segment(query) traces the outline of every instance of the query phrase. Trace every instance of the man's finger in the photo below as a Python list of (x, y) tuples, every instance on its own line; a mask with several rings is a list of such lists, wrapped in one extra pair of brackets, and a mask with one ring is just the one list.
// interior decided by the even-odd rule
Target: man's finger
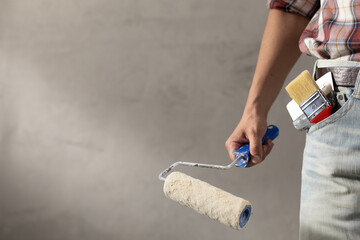
[(228, 152), (230, 158), (232, 162), (233, 161), (235, 160), (235, 156), (232, 152), (237, 150), (240, 147), (238, 143), (237, 145), (236, 143), (229, 140), (227, 142), (226, 140), (225, 146)]
[[(272, 149), (274, 145), (272, 141), (270, 139), (265, 142), (265, 143), (262, 147), (262, 158), (260, 162), (261, 162), (268, 156)], [(249, 161), (247, 167), (251, 167), (257, 164), (258, 162)]]
[(271, 151), (274, 145), (272, 141), (269, 138), (262, 147), (263, 149), (263, 158), (266, 158)]
[(250, 147), (251, 161), (256, 164), (260, 163), (262, 160), (262, 146), (261, 141), (262, 139), (254, 135), (250, 136), (249, 135)]

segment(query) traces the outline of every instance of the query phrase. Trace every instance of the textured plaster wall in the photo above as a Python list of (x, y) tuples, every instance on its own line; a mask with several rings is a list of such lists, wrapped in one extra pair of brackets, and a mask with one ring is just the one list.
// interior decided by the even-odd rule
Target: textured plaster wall
[[(215, 170), (178, 168), (182, 171), (252, 202), (254, 213), (245, 231), (238, 232), (167, 199), (162, 192), (162, 183), (157, 178), (158, 174), (175, 161), (193, 161), (217, 164), (228, 164), (229, 160), (223, 144), (241, 117), (254, 69), (261, 37), (267, 15), (266, 1), (224, 0), (184, 0), (180, 1), (160, 0), (65, 0), (59, 1), (37, 0), (28, 1), (12, 0), (0, 0), (0, 240), (34, 239), (39, 240), (98, 240), (223, 239), (296, 239), (298, 232), (298, 218), (300, 191), (301, 158), (305, 134), (295, 131), (285, 108), (286, 103), (290, 100), (285, 91), (281, 92), (269, 116), (269, 123), (278, 124), (281, 132), (271, 155), (262, 165), (248, 169)], [(287, 82), (305, 69), (312, 69), (313, 59), (303, 56), (289, 76)]]

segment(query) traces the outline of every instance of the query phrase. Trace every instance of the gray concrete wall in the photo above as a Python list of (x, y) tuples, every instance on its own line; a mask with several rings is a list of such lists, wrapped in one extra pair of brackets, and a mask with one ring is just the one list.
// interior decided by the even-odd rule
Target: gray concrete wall
[[(157, 175), (174, 161), (193, 161), (217, 164), (228, 164), (229, 160), (223, 144), (240, 119), (256, 62), (261, 37), (267, 14), (265, 1), (171, 0), (65, 0), (59, 1), (37, 0), (28, 1), (0, 0), (0, 240), (34, 239), (38, 240), (69, 239), (80, 240), (145, 239), (150, 240), (173, 239), (297, 239), (301, 162), (304, 134), (294, 130), (285, 108), (286, 103), (290, 100), (285, 91), (281, 92), (269, 116), (269, 123), (278, 124), (281, 132), (272, 153), (265, 163), (253, 168), (224, 171), (178, 168), (184, 172), (253, 202), (254, 213), (245, 231), (238, 232), (165, 198)], [(305, 69), (312, 69), (313, 58), (302, 57), (290, 75), (288, 81)]]

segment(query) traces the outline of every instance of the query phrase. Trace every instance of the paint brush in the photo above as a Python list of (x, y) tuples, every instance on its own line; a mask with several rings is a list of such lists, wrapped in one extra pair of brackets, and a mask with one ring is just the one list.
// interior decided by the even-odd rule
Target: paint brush
[[(297, 103), (293, 100), (291, 100), (286, 106), (291, 118), (292, 118), (294, 127), (298, 130), (302, 131), (303, 130), (310, 129), (308, 128), (312, 125), (311, 124), (309, 120), (304, 114)], [(332, 74), (333, 73), (329, 72), (324, 75), (318, 79), (317, 78), (316, 83), (320, 89), (321, 89), (325, 96), (329, 96), (327, 95), (334, 91), (334, 87)]]
[(331, 115), (332, 110), (332, 106), (331, 104), (323, 92), (318, 86), (308, 71), (303, 71), (300, 75), (287, 85), (285, 89), (293, 100), (294, 100), (311, 123), (318, 123), (326, 118)]

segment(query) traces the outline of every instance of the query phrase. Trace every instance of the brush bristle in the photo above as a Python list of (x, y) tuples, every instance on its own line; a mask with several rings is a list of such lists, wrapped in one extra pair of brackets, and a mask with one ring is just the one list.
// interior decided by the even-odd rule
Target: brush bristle
[(303, 71), (302, 73), (286, 86), (286, 90), (292, 99), (299, 105), (300, 105), (312, 95), (315, 91), (319, 90), (319, 88), (311, 75), (308, 71)]

